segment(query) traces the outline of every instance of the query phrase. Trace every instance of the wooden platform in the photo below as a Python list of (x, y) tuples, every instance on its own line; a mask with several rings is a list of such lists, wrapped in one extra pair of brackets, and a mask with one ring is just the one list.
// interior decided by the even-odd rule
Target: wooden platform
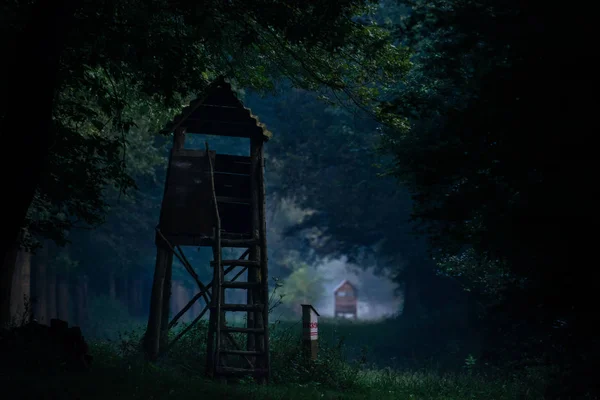
[[(161, 231), (173, 245), (194, 246), (210, 246), (215, 222), (214, 211), (205, 205), (211, 204), (211, 191), (207, 157), (205, 151), (193, 150), (173, 150), (171, 153), (159, 225)], [(211, 151), (210, 156), (215, 166), (214, 177), (218, 208), (221, 216), (221, 235), (224, 240), (251, 239), (251, 232), (250, 157), (217, 154)], [(242, 244), (230, 247), (247, 247)]]

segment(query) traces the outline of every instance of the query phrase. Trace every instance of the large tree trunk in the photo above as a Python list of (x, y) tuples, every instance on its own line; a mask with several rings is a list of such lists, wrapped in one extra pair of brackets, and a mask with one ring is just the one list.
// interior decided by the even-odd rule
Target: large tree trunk
[[(5, 71), (0, 71), (1, 81), (0, 119), (2, 123), (1, 137), (4, 153), (0, 160), (0, 179), (4, 192), (8, 194), (3, 197), (3, 226), (0, 232), (0, 259), (2, 263), (0, 274), (0, 326), (6, 323), (10, 317), (10, 303), (13, 270), (8, 259), (15, 246), (20, 230), (25, 224), (25, 219), (46, 162), (54, 134), (52, 116), (55, 95), (59, 84), (58, 72), (60, 55), (63, 49), (66, 35), (71, 29), (76, 2), (71, 0), (39, 0), (31, 7), (32, 13), (28, 16), (21, 16), (26, 22), (23, 30), (20, 34), (15, 31), (15, 37), (2, 52), (6, 56), (0, 68), (7, 67)], [(14, 152), (19, 152), (21, 162), (14, 164), (14, 158), (9, 155)], [(30, 104), (32, 94), (35, 94), (35, 112), (26, 104)]]
[(78, 276), (73, 289), (73, 315), (72, 322), (77, 325), (82, 326), (84, 321), (86, 312), (83, 306), (84, 302), (84, 289), (83, 282), (84, 278), (82, 276)]
[(48, 324), (49, 322), (47, 307), (48, 307), (47, 272), (47, 254), (48, 250), (46, 246), (43, 246), (38, 252), (34, 258), (33, 267), (34, 272), (33, 276), (34, 292), (33, 296), (34, 300), (33, 316), (39, 323)]
[(47, 319), (48, 319), (47, 323), (49, 324), (50, 320), (57, 317), (57, 284), (56, 273), (51, 267), (47, 272)]
[(85, 326), (89, 321), (88, 313), (88, 309), (89, 289), (88, 291), (89, 278), (87, 275), (83, 275), (80, 279), (79, 285), (80, 289), (81, 296), (77, 304), (79, 323), (80, 325)]
[(70, 309), (69, 282), (67, 274), (59, 274), (57, 277), (57, 314), (58, 318), (64, 321), (70, 321)]
[(0, 272), (0, 328), (12, 323), (11, 302), (14, 297), (19, 295), (17, 288), (13, 288), (13, 281), (19, 250), (17, 242), (13, 241), (9, 249), (3, 254), (3, 258), (0, 259), (2, 262), (2, 269)]
[(14, 321), (18, 324), (23, 324), (29, 321), (29, 318), (31, 314), (31, 305), (30, 301), (31, 293), (31, 253), (21, 250), (17, 254), (15, 265), (15, 269), (13, 277), (11, 307), (11, 315)]

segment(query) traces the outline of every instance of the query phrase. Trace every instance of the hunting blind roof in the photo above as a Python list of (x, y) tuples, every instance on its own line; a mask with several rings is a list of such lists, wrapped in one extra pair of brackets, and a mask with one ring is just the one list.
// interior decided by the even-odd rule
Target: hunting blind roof
[(272, 133), (266, 129), (265, 125), (259, 122), (258, 117), (252, 114), (251, 110), (243, 105), (229, 84), (222, 76), (212, 82), (201, 95), (191, 102), (161, 130), (160, 134), (169, 134), (180, 128), (185, 128), (187, 133), (205, 134), (249, 138), (260, 138), (264, 141), (268, 141), (272, 137)]
[(343, 280), (341, 283), (334, 288), (334, 293), (336, 293), (345, 286), (347, 285), (351, 287), (356, 295), (357, 293), (357, 289), (351, 282), (347, 280)]

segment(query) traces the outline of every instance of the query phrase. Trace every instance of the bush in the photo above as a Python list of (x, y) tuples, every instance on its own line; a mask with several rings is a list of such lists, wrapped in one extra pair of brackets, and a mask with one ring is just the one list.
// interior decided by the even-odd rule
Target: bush
[(275, 323), (271, 332), (271, 354), (272, 378), (274, 383), (292, 383), (308, 385), (322, 385), (337, 390), (348, 390), (355, 388), (360, 367), (358, 363), (350, 364), (345, 361), (343, 339), (339, 339), (336, 344), (332, 345), (322, 338), (319, 343), (319, 352), (318, 359), (314, 361), (307, 360), (303, 355), (301, 336), (297, 331), (298, 325), (280, 325)]

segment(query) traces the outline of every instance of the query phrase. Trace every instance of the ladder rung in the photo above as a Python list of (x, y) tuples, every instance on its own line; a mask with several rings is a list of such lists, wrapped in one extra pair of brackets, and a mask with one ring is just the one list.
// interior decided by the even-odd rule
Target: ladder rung
[(252, 239), (221, 239), (221, 247), (248, 247), (256, 245), (258, 245), (258, 240)]
[(249, 204), (251, 203), (251, 199), (247, 198), (241, 198), (229, 197), (217, 196), (217, 202), (220, 203), (238, 203)]
[(235, 355), (250, 356), (259, 356), (264, 354), (264, 352), (258, 351), (237, 350), (223, 350), (225, 349), (221, 350), (220, 351), (221, 354)]
[(220, 308), (221, 308), (222, 311), (262, 311), (263, 309), (263, 305), (261, 304), (222, 304)]
[[(260, 265), (261, 264), (257, 261), (247, 260), (221, 260), (221, 265), (233, 266), (252, 267), (259, 267)], [(211, 267), (214, 267), (215, 263), (215, 261), (211, 261), (210, 263)]]
[(243, 289), (249, 289), (253, 288), (258, 287), (262, 284), (258, 282), (246, 282), (228, 281), (224, 281), (221, 286), (224, 288)]
[(217, 371), (216, 369), (217, 374), (226, 375), (224, 374), (237, 375), (246, 375), (250, 374), (255, 375), (263, 375), (267, 373), (267, 369), (249, 369), (229, 367), (217, 367)]
[(238, 333), (264, 333), (264, 329), (262, 328), (256, 328), (236, 327), (224, 327), (226, 328), (221, 328), (221, 332)]

